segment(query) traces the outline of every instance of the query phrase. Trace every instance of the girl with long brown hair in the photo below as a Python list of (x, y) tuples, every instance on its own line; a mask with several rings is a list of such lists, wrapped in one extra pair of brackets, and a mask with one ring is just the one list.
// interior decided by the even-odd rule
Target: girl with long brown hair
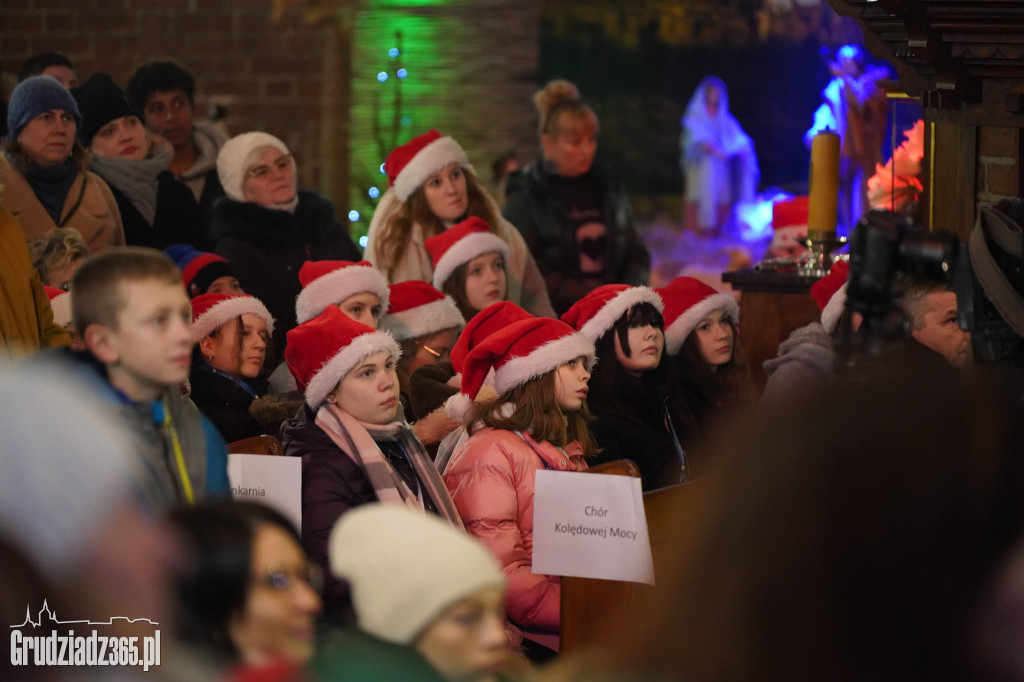
[[(471, 436), (455, 453), (443, 477), (468, 531), (487, 545), (503, 565), (508, 581), (507, 603), (509, 619), (522, 630), (525, 636), (546, 646), (557, 646), (561, 587), (558, 578), (532, 572), (533, 509), (535, 472), (539, 470), (578, 471), (588, 468), (583, 458), (597, 451), (587, 428), (588, 414), (586, 407), (587, 385), (595, 359), (594, 345), (563, 322), (542, 317), (518, 321), (486, 338), (469, 353), (464, 364), (460, 395), (452, 399), (449, 413), (467, 409), (464, 419)], [(497, 399), (469, 405), (493, 368)]]
[(525, 242), (513, 224), (502, 218), (495, 202), (477, 178), (462, 147), (453, 139), (432, 130), (398, 147), (389, 154), (385, 167), (391, 186), (381, 199), (371, 221), (364, 257), (385, 273), (391, 283), (415, 279), (431, 282), (434, 268), (424, 242), (469, 217), (478, 217), (509, 246), (509, 258), (506, 267), (508, 275), (508, 298), (538, 316), (554, 316), (542, 276)]

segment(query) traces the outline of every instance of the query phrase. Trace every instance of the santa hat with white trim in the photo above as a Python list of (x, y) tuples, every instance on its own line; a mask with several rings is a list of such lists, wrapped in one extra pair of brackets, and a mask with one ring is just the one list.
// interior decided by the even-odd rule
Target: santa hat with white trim
[(376, 330), (352, 319), (335, 306), (328, 306), (319, 316), (294, 328), (287, 333), (285, 360), (300, 390), (304, 391), (306, 402), (315, 411), (349, 372), (367, 357), (378, 352), (388, 352), (396, 362), (401, 355), (398, 344), (388, 333)]
[(631, 286), (623, 284), (607, 284), (598, 287), (576, 302), (560, 318), (581, 333), (594, 344), (609, 331), (622, 316), (635, 306), (644, 303), (652, 305), (661, 313), (664, 309), (664, 304), (658, 293), (646, 286)]
[(389, 303), (389, 290), (386, 277), (368, 261), (353, 262), (341, 260), (337, 261), (306, 261), (299, 271), (299, 280), (303, 287), (296, 300), (297, 323), (304, 323), (320, 315), (327, 307), (339, 304), (353, 295), (365, 292), (374, 294), (379, 298), (382, 313), (387, 312)]
[(267, 323), (267, 333), (272, 335), (275, 321), (263, 303), (251, 295), (241, 294), (210, 293), (201, 295), (191, 300), (192, 310), (192, 331), (194, 342), (197, 343), (227, 322), (244, 314), (253, 314), (262, 318)]
[(514, 323), (488, 337), (468, 354), (464, 365), (460, 393), (449, 400), (448, 413), (465, 415), (492, 368), (494, 372), (494, 386), (498, 395), (504, 395), (513, 389), (556, 369), (564, 364), (582, 356), (586, 358), (588, 370), (592, 368), (596, 360), (594, 344), (563, 322), (549, 318), (531, 318)]
[(686, 339), (702, 319), (717, 309), (724, 309), (735, 323), (739, 323), (739, 307), (732, 295), (720, 292), (701, 281), (691, 277), (677, 277), (664, 287), (656, 290), (664, 302), (664, 306), (666, 352), (674, 357), (679, 352)]
[(849, 263), (844, 260), (839, 260), (832, 265), (828, 274), (813, 284), (810, 289), (810, 294), (821, 310), (821, 323), (828, 334), (834, 332), (846, 306), (847, 281), (849, 277)]
[(54, 323), (61, 328), (65, 328), (73, 322), (71, 307), (71, 297), (69, 292), (64, 290), (46, 285), (44, 285), (44, 289), (49, 299), (53, 314)]
[(390, 285), (390, 307), (388, 313), (381, 318), (380, 329), (388, 332), (398, 341), (410, 340), (430, 335), (448, 329), (456, 328), (461, 329), (466, 323), (454, 300), (426, 282), (415, 280), (410, 280)]
[(437, 235), (424, 240), (424, 246), (430, 254), (434, 264), (433, 285), (440, 290), (457, 268), (479, 256), (494, 252), (501, 254), (507, 264), (509, 260), (509, 248), (506, 242), (491, 232), (487, 223), (479, 217), (472, 216)]
[(508, 301), (501, 301), (489, 305), (470, 319), (466, 324), (451, 350), (450, 359), (456, 373), (461, 374), (468, 354), (478, 345), (491, 335), (506, 328), (513, 323), (535, 317), (517, 305)]
[(383, 166), (398, 199), (403, 203), (425, 182), (428, 177), (453, 163), (472, 170), (463, 148), (451, 137), (443, 136), (436, 130), (431, 130), (394, 149), (387, 158)]

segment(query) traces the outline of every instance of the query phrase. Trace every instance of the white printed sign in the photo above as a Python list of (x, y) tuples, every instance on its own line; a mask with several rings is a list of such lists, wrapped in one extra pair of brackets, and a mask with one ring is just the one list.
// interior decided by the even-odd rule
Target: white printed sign
[(614, 475), (537, 470), (535, 482), (533, 553), (532, 568), (534, 573), (648, 583), (654, 584), (653, 564), (644, 509), (640, 478)]
[(262, 503), (281, 513), (293, 523), (301, 533), (301, 458), (253, 454), (228, 454), (228, 475), (231, 487), (231, 492), (234, 499)]

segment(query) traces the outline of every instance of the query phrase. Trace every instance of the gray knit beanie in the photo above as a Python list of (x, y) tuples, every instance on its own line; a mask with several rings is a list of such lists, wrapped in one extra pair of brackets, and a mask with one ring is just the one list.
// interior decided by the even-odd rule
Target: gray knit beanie
[(71, 93), (54, 78), (50, 76), (34, 76), (20, 83), (12, 93), (9, 105), (7, 121), (8, 129), (8, 139), (15, 142), (26, 124), (42, 113), (53, 110), (63, 110), (73, 115), (80, 129), (84, 123), (77, 105)]

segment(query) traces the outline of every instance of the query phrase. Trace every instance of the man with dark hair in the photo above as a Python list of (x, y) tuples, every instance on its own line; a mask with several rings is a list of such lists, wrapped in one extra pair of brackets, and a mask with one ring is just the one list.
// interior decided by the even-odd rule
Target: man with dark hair
[(59, 52), (45, 52), (30, 57), (24, 64), (19, 74), (18, 81), (19, 83), (33, 76), (41, 75), (53, 77), (61, 83), (65, 88), (70, 89), (78, 85), (78, 78), (74, 70), (73, 62), (65, 55)]
[(215, 246), (209, 238), (210, 211), (215, 200), (224, 195), (216, 169), (217, 154), (228, 137), (213, 124), (193, 121), (195, 80), (191, 73), (177, 63), (166, 61), (156, 61), (141, 65), (129, 79), (126, 90), (142, 113), (146, 127), (166, 139), (174, 147), (174, 155), (170, 167), (171, 174), (190, 189), (203, 217), (203, 229), (204, 247), (211, 251)]
[(957, 300), (954, 289), (946, 282), (930, 280), (899, 272), (894, 275), (893, 282), (894, 290), (900, 293), (899, 304), (910, 320), (912, 338), (922, 345), (939, 354), (953, 367), (962, 368), (966, 361), (971, 335), (959, 327)]

